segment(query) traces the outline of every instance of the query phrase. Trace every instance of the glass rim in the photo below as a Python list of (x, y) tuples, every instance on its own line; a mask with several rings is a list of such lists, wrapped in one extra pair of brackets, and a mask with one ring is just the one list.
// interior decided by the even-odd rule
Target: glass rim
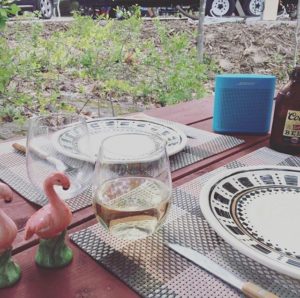
[[(69, 126), (76, 125), (76, 123), (81, 124), (87, 125), (87, 123), (86, 118), (82, 115), (75, 113), (62, 112), (58, 112), (56, 113), (52, 113), (40, 115), (35, 115), (29, 118), (28, 124), (29, 126), (30, 127), (38, 122), (40, 127), (48, 127), (50, 126), (57, 129), (64, 129), (68, 127)], [(48, 120), (52, 119), (54, 120), (52, 124), (53, 125), (48, 125), (42, 121), (47, 121), (48, 118)], [(66, 123), (61, 123), (58, 121), (60, 116), (63, 119), (67, 119)]]
[(56, 112), (54, 113), (44, 114), (34, 115), (29, 118), (29, 120), (41, 119), (50, 118), (48, 117), (62, 116), (71, 117), (71, 116), (85, 119), (85, 116), (83, 115), (72, 112)]

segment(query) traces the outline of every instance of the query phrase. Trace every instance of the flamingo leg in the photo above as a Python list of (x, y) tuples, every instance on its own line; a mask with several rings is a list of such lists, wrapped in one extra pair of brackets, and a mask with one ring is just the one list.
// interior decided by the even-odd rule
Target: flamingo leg
[(35, 259), (37, 264), (42, 267), (51, 268), (55, 268), (62, 267), (67, 265), (71, 262), (73, 258), (73, 254), (71, 249), (65, 244), (65, 240), (66, 230), (57, 236), (49, 239), (40, 239), (40, 243)]

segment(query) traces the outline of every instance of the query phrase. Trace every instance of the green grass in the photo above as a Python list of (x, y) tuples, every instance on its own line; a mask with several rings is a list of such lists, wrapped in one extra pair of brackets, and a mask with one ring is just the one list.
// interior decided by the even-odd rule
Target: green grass
[[(133, 97), (133, 101), (152, 102), (166, 105), (201, 97), (205, 94), (204, 84), (208, 79), (208, 73), (217, 71), (216, 65), (208, 59), (201, 65), (197, 60), (196, 47), (194, 43), (195, 37), (183, 32), (172, 32), (162, 23), (157, 20), (154, 21), (154, 34), (148, 37), (144, 37), (143, 20), (136, 16), (132, 16), (122, 21), (108, 20), (102, 25), (88, 17), (76, 16), (68, 29), (55, 32), (49, 36), (45, 36), (43, 25), (39, 23), (33, 24), (25, 31), (14, 27), (14, 42), (8, 45), (4, 38), (0, 38), (0, 104), (5, 108), (10, 105), (9, 114), (12, 108), (16, 110), (15, 118), (20, 118), (24, 112), (24, 108), (35, 113), (39, 113), (48, 109), (49, 105), (56, 110), (65, 109), (74, 110), (72, 102), (62, 100), (60, 86), (63, 81), (81, 81), (76, 91), (84, 96), (85, 84), (93, 82), (96, 96), (102, 99), (107, 97), (120, 98), (127, 96)], [(29, 88), (17, 88), (17, 84), (25, 84)]]

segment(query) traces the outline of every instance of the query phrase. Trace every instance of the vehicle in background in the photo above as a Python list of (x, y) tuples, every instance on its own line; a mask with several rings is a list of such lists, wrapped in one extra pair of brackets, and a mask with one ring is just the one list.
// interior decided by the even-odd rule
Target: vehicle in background
[(235, 0), (207, 0), (206, 3), (206, 12), (205, 10), (206, 15), (215, 16), (219, 17), (222, 16), (230, 16), (234, 13), (236, 2), (235, 4)]
[[(205, 14), (210, 16), (217, 17), (225, 17), (232, 16), (236, 11), (236, 0), (206, 0)], [(264, 0), (240, 0), (245, 15), (250, 16), (259, 16), (263, 12), (264, 4)], [(193, 19), (198, 19), (198, 3), (197, 5), (188, 7), (189, 6), (184, 6), (178, 5), (177, 7), (180, 12), (184, 15)]]
[[(219, 17), (230, 16), (237, 12), (236, 9), (236, 0), (206, 0), (206, 15)], [(246, 16), (254, 16), (258, 17), (263, 13), (264, 7), (264, 0), (240, 0), (240, 3)], [(297, 11), (297, 6), (298, 0), (281, 0), (278, 9), (279, 14), (285, 11), (292, 19), (296, 17)], [(188, 6), (178, 5), (176, 6), (179, 11), (184, 15), (193, 19), (198, 19), (198, 0), (196, 3)]]
[(53, 15), (54, 9), (57, 4), (57, 0), (17, 0), (16, 3), (21, 9), (23, 11), (33, 11), (31, 12), (38, 11), (39, 13), (41, 18), (46, 19), (50, 19)]
[[(83, 14), (88, 15), (96, 16), (100, 14), (108, 14), (111, 16), (115, 17), (115, 11), (116, 7), (123, 7), (127, 8), (136, 4), (142, 7), (155, 7), (160, 12), (169, 11), (170, 14), (175, 14), (179, 11), (183, 15), (187, 16), (193, 19), (198, 19), (198, 14), (199, 0), (79, 0), (80, 9)], [(53, 16), (53, 12), (58, 0), (16, 0), (17, 5), (23, 10), (40, 11), (40, 18), (49, 19)], [(236, 0), (206, 0), (206, 7), (205, 14), (210, 16), (223, 17), (233, 15), (236, 11)], [(247, 16), (259, 16), (262, 14), (264, 7), (264, 0), (240, 0), (240, 2), (244, 11)], [(296, 14), (298, 0), (281, 0), (278, 10), (279, 12), (284, 10), (293, 18)], [(147, 13), (149, 12), (142, 11), (143, 15)], [(109, 6), (109, 10), (105, 9)], [(103, 7), (105, 8), (103, 13)]]
[(244, 11), (247, 16), (259, 16), (263, 13), (264, 7), (264, 0), (242, 0), (241, 3), (242, 7)]
[[(249, 16), (259, 16), (263, 13), (264, 5), (264, 0), (241, 0), (241, 1), (245, 14)], [(281, 0), (279, 4), (278, 10), (278, 14), (279, 14), (285, 11), (291, 18), (295, 18), (297, 13), (297, 8), (298, 0)]]
[[(79, 0), (80, 7), (82, 7), (84, 11), (90, 12), (103, 6), (110, 6), (114, 10), (118, 6), (124, 6), (125, 8), (135, 4), (144, 7), (153, 7), (160, 8), (160, 10), (164, 10), (167, 8), (172, 11), (178, 11), (184, 15), (194, 19), (198, 19), (199, 0)], [(206, 15), (214, 16), (218, 17), (229, 16), (233, 15), (236, 9), (236, 0), (206, 0)], [(243, 9), (247, 15), (252, 16), (256, 16), (261, 14), (263, 10), (264, 4), (264, 0), (240, 0)]]
[[(107, 6), (111, 7), (112, 12), (117, 7), (123, 7), (127, 8), (133, 5), (138, 5), (142, 7), (154, 7), (159, 9), (159, 11), (164, 11), (168, 10), (172, 13), (177, 13), (178, 11), (190, 17), (187, 13), (191, 13), (192, 17), (197, 14), (199, 6), (199, 0), (79, 0), (79, 5), (82, 11), (87, 12), (90, 16), (92, 11), (99, 11), (103, 6)], [(216, 16), (228, 16), (232, 15), (235, 9), (235, 0), (207, 0), (206, 5), (206, 14)]]
[[(206, 15), (215, 16), (217, 17), (230, 16), (236, 11), (236, 0), (206, 0)], [(246, 16), (254, 16), (258, 17), (263, 13), (264, 7), (264, 0), (240, 0), (241, 5)], [(286, 10), (287, 13), (291, 18), (295, 18), (297, 9), (298, 0), (281, 0), (279, 4), (278, 11), (279, 14)], [(182, 12), (185, 15), (191, 18), (197, 19), (198, 5), (188, 7), (178, 6), (178, 10)]]

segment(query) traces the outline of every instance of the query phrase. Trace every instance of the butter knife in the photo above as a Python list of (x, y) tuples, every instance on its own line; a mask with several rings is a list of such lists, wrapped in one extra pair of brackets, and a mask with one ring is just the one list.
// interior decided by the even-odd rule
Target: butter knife
[(187, 259), (211, 273), (223, 281), (232, 286), (236, 288), (242, 292), (248, 297), (253, 298), (279, 298), (276, 295), (268, 291), (253, 283), (244, 281), (240, 279), (236, 276), (222, 267), (205, 256), (190, 248), (170, 243), (164, 243), (173, 250)]

